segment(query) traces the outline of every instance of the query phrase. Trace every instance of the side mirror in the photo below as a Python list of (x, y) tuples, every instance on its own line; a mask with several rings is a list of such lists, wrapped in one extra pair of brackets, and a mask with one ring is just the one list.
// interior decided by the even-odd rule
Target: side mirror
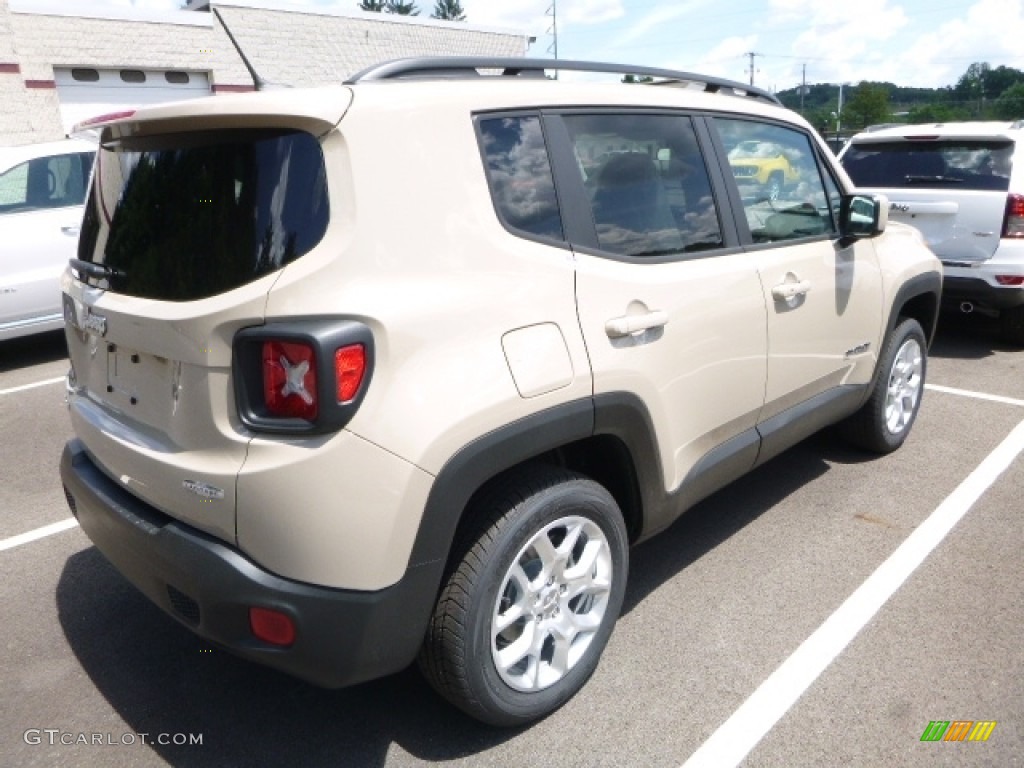
[(842, 196), (840, 210), (840, 227), (841, 237), (848, 240), (874, 237), (884, 232), (888, 219), (888, 199), (883, 195), (855, 194)]

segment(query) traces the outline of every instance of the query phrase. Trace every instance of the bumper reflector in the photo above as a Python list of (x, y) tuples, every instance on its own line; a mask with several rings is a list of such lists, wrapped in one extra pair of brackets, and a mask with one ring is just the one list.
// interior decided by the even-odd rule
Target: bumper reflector
[(249, 612), (250, 625), (253, 635), (265, 642), (282, 647), (292, 645), (296, 637), (295, 627), (291, 617), (282, 612), (270, 609), (257, 607), (250, 607)]

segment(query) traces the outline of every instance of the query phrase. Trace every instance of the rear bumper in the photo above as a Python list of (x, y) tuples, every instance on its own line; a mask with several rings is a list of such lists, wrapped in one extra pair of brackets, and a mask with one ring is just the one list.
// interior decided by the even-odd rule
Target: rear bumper
[[(92, 461), (79, 440), (71, 440), (64, 449), (60, 470), (68, 501), (83, 530), (113, 565), (154, 603), (198, 635), (238, 655), (324, 687), (342, 687), (396, 672), (413, 662), (422, 641), (440, 577), (440, 563), (408, 569), (401, 581), (386, 589), (370, 592), (325, 588), (285, 579), (262, 569), (232, 546), (173, 519), (134, 497), (106, 475)], [(296, 627), (296, 641), (285, 649), (256, 639), (249, 627), (249, 607), (271, 608), (289, 614)]]
[(969, 302), (979, 307), (997, 310), (1006, 309), (1024, 305), (1024, 287), (995, 287), (982, 278), (968, 278), (952, 275), (947, 272), (943, 285), (943, 304), (947, 306), (958, 306), (964, 302)]

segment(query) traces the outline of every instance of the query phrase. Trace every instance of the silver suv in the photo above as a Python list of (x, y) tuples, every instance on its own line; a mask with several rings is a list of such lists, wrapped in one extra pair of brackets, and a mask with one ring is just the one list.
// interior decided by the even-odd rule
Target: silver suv
[(889, 196), (890, 218), (908, 223), (919, 229), (945, 266), (944, 303), (967, 313), (978, 309), (999, 313), (1001, 333), (1007, 341), (1024, 345), (1024, 161), (1024, 123), (980, 122), (894, 126), (858, 134), (844, 147), (839, 159), (857, 187)]
[[(732, 82), (639, 67), (559, 62), (558, 68), (651, 74), (660, 85), (553, 81), (542, 76), (554, 63), (530, 59), (434, 59), (385, 63), (335, 87), (267, 92), (153, 107), (105, 120), (79, 250), (63, 280), (70, 358), (68, 401), (76, 438), (65, 449), (60, 470), (69, 502), (84, 531), (129, 580), (179, 622), (225, 649), (324, 686), (344, 686), (398, 671), (416, 660), (439, 693), (478, 719), (505, 726), (528, 722), (562, 705), (593, 673), (618, 616), (626, 584), (629, 546), (662, 530), (696, 502), (819, 429), (837, 422), (858, 445), (885, 454), (905, 442), (920, 405), (941, 288), (941, 266), (913, 228), (887, 224), (884, 200), (858, 193), (809, 125), (765, 93)], [(775, 195), (731, 172), (730, 150), (749, 142), (770, 142), (795, 169)]]

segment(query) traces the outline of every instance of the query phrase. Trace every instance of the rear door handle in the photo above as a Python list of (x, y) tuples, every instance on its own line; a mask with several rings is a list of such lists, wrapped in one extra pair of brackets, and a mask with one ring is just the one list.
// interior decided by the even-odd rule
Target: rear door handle
[(773, 298), (779, 301), (787, 301), (805, 294), (811, 290), (811, 282), (807, 280), (796, 282), (787, 282), (776, 285), (772, 289)]
[(606, 334), (611, 338), (620, 338), (636, 333), (661, 327), (668, 323), (668, 313), (659, 309), (642, 314), (622, 316), (608, 320), (605, 325)]

